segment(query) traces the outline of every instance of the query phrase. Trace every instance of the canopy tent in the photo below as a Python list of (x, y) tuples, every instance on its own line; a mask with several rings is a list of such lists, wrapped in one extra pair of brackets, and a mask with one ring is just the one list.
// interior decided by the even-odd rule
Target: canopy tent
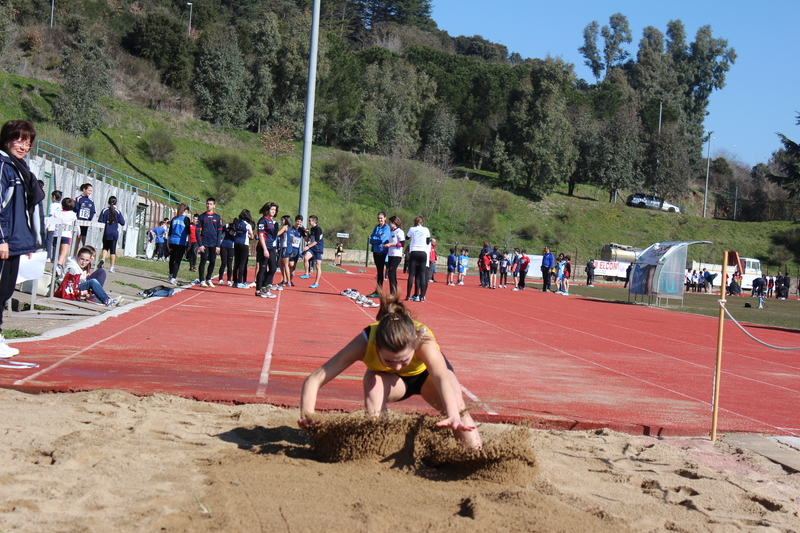
[(649, 303), (655, 302), (658, 306), (663, 299), (667, 304), (670, 299), (677, 299), (683, 302), (686, 262), (688, 246), (692, 244), (711, 244), (710, 241), (678, 241), (672, 242), (655, 243), (637, 255), (631, 274), (629, 294), (641, 296), (643, 301), (646, 295)]

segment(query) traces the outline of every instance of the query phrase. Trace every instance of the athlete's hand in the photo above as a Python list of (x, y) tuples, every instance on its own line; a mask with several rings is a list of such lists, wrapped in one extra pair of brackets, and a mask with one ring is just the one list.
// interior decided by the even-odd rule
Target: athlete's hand
[(0, 260), (5, 260), (9, 258), (9, 245), (6, 243), (2, 243), (4, 244), (0, 244)]
[(459, 430), (472, 431), (476, 429), (476, 426), (469, 426), (464, 423), (459, 416), (452, 416), (438, 422), (435, 425), (439, 427), (448, 427), (454, 430)]

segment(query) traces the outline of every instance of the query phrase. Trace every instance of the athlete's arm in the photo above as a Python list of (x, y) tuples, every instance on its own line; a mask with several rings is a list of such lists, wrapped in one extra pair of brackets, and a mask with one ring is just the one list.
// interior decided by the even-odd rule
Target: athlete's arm
[(458, 398), (451, 382), (451, 373), (447, 367), (443, 356), (435, 341), (431, 339), (425, 339), (415, 352), (416, 357), (422, 361), (427, 367), (430, 377), (433, 381), (439, 393), (445, 409), (445, 419), (436, 423), (437, 426), (445, 426), (455, 430), (473, 431), (477, 427), (473, 425), (468, 425), (462, 422)]
[(305, 418), (306, 414), (315, 412), (315, 407), (318, 390), (326, 384), (356, 362), (363, 359), (367, 346), (367, 342), (363, 334), (360, 334), (352, 340), (334, 356), (308, 376), (302, 387), (300, 404), (301, 416), (298, 422), (301, 427), (307, 426), (307, 422)]

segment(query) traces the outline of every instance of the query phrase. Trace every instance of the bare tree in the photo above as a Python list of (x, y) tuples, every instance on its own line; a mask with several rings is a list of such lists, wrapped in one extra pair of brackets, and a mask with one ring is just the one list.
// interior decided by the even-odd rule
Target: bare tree
[(420, 183), (420, 176), (415, 164), (406, 159), (398, 157), (388, 157), (383, 159), (379, 167), (378, 180), (378, 187), (383, 197), (383, 201), (393, 209), (403, 208), (409, 205), (412, 196), (418, 191)]
[(363, 170), (360, 164), (359, 156), (344, 152), (338, 152), (328, 166), (327, 180), (342, 197), (345, 201), (345, 205), (349, 205), (358, 191), (363, 180)]

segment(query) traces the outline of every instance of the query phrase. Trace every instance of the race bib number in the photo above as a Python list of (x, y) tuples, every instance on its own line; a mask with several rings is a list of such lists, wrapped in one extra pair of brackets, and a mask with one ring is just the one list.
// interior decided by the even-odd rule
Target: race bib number
[(90, 209), (87, 207), (82, 207), (79, 212), (78, 217), (82, 219), (87, 220), (90, 218)]

